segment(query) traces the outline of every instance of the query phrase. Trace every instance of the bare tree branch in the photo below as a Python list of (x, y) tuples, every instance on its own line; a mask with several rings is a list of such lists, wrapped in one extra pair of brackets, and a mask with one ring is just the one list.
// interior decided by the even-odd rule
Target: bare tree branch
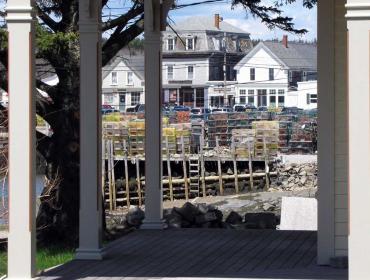
[(139, 23), (143, 18), (143, 16), (128, 28), (123, 31), (119, 34), (115, 36), (111, 36), (106, 42), (103, 47), (102, 58), (102, 60), (103, 66), (107, 64), (121, 49), (143, 32), (143, 27)]
[(59, 24), (50, 17), (46, 12), (42, 10), (38, 4), (36, 4), (36, 8), (38, 17), (53, 31), (55, 32), (59, 31)]
[(135, 18), (144, 12), (144, 6), (142, 5), (137, 5), (139, 6), (134, 5), (128, 12), (122, 15), (115, 19), (107, 21), (102, 24), (102, 30), (105, 31), (112, 29), (116, 27), (122, 26), (126, 26), (129, 21)]

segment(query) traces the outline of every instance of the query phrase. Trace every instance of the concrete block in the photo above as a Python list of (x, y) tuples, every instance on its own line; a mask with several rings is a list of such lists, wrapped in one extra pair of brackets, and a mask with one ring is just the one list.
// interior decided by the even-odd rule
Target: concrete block
[(317, 231), (317, 200), (314, 198), (290, 197), (282, 197), (281, 219), (280, 230), (304, 230)]

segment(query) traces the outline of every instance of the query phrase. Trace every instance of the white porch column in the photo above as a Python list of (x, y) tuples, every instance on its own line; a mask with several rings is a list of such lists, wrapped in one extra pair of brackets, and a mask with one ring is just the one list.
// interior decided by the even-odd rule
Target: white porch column
[(368, 214), (370, 213), (370, 178), (369, 174), (370, 168), (370, 65), (370, 57), (369, 53), (370, 49), (370, 5), (369, 1), (349, 0), (346, 6), (347, 10), (348, 44), (348, 102), (349, 124), (349, 203), (349, 273), (350, 279), (368, 279), (370, 274), (370, 268), (369, 264), (370, 254), (370, 219)]
[(7, 23), (9, 35), (9, 74), (8, 79), (9, 91), (9, 226), (8, 249), (8, 279), (30, 279), (35, 276), (35, 176), (35, 83), (34, 17), (31, 0), (9, 0), (7, 8)]
[(146, 103), (145, 114), (145, 132), (146, 136), (145, 143), (145, 179), (146, 183), (145, 190), (145, 218), (142, 229), (163, 229), (162, 190), (162, 160), (161, 156), (162, 132), (162, 116), (161, 112), (162, 100), (162, 80), (161, 76), (162, 72), (161, 41), (161, 33), (160, 0), (145, 0), (145, 44), (145, 96)]
[(318, 1), (318, 95), (318, 187), (319, 185), (318, 197), (318, 265), (326, 265), (330, 264), (330, 259), (335, 256), (335, 130), (335, 47), (335, 0), (326, 0), (324, 1)]
[(80, 54), (80, 162), (80, 205), (79, 238), (79, 247), (76, 253), (76, 259), (102, 259), (102, 208), (101, 185), (101, 95), (101, 16), (101, 1), (91, 0), (79, 0), (79, 6)]

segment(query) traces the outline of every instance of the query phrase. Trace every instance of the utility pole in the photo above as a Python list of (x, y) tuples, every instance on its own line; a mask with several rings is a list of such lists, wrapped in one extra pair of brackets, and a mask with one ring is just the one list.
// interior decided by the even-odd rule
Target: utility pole
[(226, 85), (227, 87), (227, 47), (226, 32), (224, 32), (224, 36), (223, 40), (224, 44), (224, 61), (223, 65), (224, 81), (224, 106), (228, 106), (227, 90)]

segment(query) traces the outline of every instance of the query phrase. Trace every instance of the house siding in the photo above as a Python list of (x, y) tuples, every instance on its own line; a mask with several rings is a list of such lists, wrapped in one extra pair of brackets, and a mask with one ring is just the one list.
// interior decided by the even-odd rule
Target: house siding
[[(140, 96), (139, 103), (143, 104), (145, 101), (144, 86), (144, 82), (124, 61), (120, 61), (113, 69), (109, 66), (105, 67), (103, 71), (107, 71), (109, 72), (103, 80), (102, 82), (103, 94), (103, 104), (110, 105), (117, 109), (124, 112), (127, 108), (132, 107), (132, 103), (131, 92), (139, 92)], [(117, 84), (112, 84), (112, 72), (117, 72)], [(127, 78), (128, 72), (132, 72), (132, 84), (130, 85), (127, 84)], [(125, 104), (120, 103), (120, 97), (118, 92), (125, 93)], [(141, 66), (135, 65), (137, 67)], [(110, 96), (110, 98), (107, 97)]]
[(347, 125), (348, 121), (347, 110), (347, 87), (346, 64), (347, 42), (345, 12), (345, 0), (335, 1), (335, 42), (336, 46), (335, 55), (335, 138), (335, 255), (338, 256), (348, 255), (348, 129)]

